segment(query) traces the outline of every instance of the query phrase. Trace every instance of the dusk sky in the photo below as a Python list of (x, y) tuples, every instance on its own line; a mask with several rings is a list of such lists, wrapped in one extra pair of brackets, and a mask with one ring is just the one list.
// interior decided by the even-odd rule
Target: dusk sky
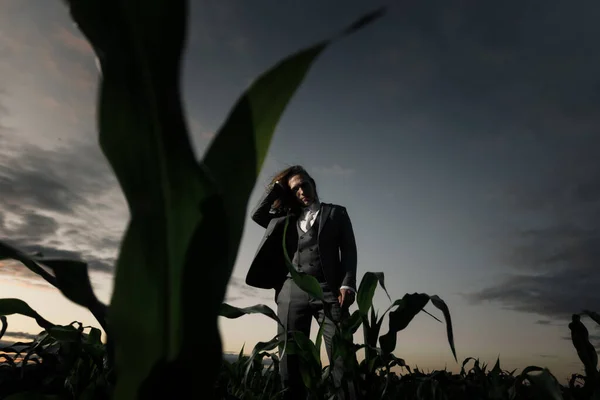
[[(471, 355), (493, 365), (499, 354), (503, 370), (546, 365), (560, 380), (582, 370), (567, 327), (571, 314), (586, 309), (600, 311), (600, 230), (600, 54), (598, 50), (600, 2), (521, 1), (494, 2), (460, 1), (393, 2), (388, 14), (365, 29), (334, 43), (316, 62), (279, 122), (260, 178), (250, 199), (244, 234), (226, 300), (237, 307), (263, 303), (275, 308), (272, 291), (254, 289), (244, 285), (244, 278), (264, 231), (248, 217), (271, 175), (290, 164), (303, 164), (316, 180), (321, 200), (347, 207), (357, 239), (359, 281), (365, 271), (383, 271), (392, 300), (414, 291), (439, 295), (450, 307), (459, 362)], [(81, 258), (89, 262), (95, 291), (103, 302), (110, 302), (114, 260), (129, 215), (124, 197), (96, 141), (95, 106), (98, 75), (94, 53), (72, 22), (62, 1), (0, 0), (0, 237), (26, 250)], [(259, 74), (289, 54), (337, 32), (360, 15), (381, 5), (377, 2), (197, 0), (192, 2), (182, 90), (196, 154), (201, 157), (240, 94)], [(4, 262), (0, 264), (0, 297), (20, 297), (53, 323), (67, 324), (75, 320), (99, 326), (88, 311), (72, 303), (18, 263)], [(414, 367), (459, 371), (447, 342), (444, 326), (422, 312), (399, 336), (395, 354)], [(225, 352), (238, 352), (244, 343), (247, 349), (276, 335), (276, 323), (258, 314), (220, 322)], [(11, 315), (6, 340), (15, 340), (41, 330), (33, 320)], [(583, 319), (597, 348), (600, 344), (600, 331), (590, 319)], [(379, 288), (374, 305), (383, 312), (390, 302)], [(441, 319), (441, 312), (429, 304), (426, 309)], [(198, 283), (198, 302), (202, 301), (202, 282)]]

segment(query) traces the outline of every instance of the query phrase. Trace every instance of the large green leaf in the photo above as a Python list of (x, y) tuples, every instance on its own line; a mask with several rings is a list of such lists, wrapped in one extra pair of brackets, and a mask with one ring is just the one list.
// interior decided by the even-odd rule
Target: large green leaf
[[(197, 162), (190, 143), (181, 104), (180, 83), (181, 58), (186, 30), (187, 2), (182, 0), (157, 0), (143, 2), (70, 0), (71, 15), (93, 46), (100, 61), (101, 75), (98, 109), (99, 139), (102, 150), (115, 173), (129, 206), (131, 217), (124, 235), (117, 261), (114, 288), (109, 314), (115, 349), (115, 359), (119, 378), (115, 390), (115, 399), (131, 399), (164, 393), (172, 386), (183, 392), (192, 381), (182, 374), (173, 376), (174, 382), (152, 379), (154, 372), (168, 376), (167, 368), (171, 370), (182, 362), (178, 359), (185, 347), (185, 357), (198, 357), (205, 350), (195, 342), (206, 343), (208, 350), (220, 355), (220, 343), (215, 329), (217, 311), (222, 299), (217, 299), (222, 285), (205, 278), (224, 268), (226, 232), (223, 224), (215, 223), (224, 212), (220, 198), (202, 166)], [(199, 363), (190, 363), (186, 373), (212, 379), (212, 375), (200, 374)], [(198, 299), (198, 287), (203, 284), (202, 300)], [(203, 224), (212, 223), (212, 232), (208, 236), (209, 226)], [(140, 387), (147, 378), (147, 383), (141, 392)], [(201, 303), (205, 306), (201, 312), (197, 305)], [(191, 287), (194, 293), (183, 293)], [(184, 347), (184, 340), (188, 340), (190, 345)]]
[[(115, 282), (109, 317), (115, 341), (116, 360), (119, 377), (114, 399), (184, 394), (193, 387), (202, 390), (212, 386), (218, 370), (202, 373), (198, 357), (211, 365), (219, 362), (222, 353), (217, 318), (236, 257), (243, 227), (248, 198), (259, 174), (278, 120), (315, 59), (332, 40), (327, 40), (290, 56), (261, 76), (239, 99), (205, 155), (203, 165), (197, 162), (192, 151), (181, 105), (180, 81), (181, 59), (186, 31), (187, 0), (156, 0), (143, 2), (87, 0), (70, 0), (71, 15), (91, 43), (99, 59), (102, 75), (98, 108), (101, 147), (116, 175), (128, 203), (131, 217), (124, 236), (117, 262)], [(355, 31), (380, 14), (375, 12), (360, 20), (341, 34)]]
[(373, 12), (368, 13), (334, 36), (302, 50), (286, 58), (261, 75), (239, 99), (205, 155), (204, 161), (223, 191), (228, 213), (224, 217), (229, 227), (230, 248), (235, 250), (230, 253), (231, 260), (236, 258), (238, 245), (243, 229), (248, 199), (255, 185), (268, 151), (273, 134), (283, 112), (297, 89), (301, 84), (316, 59), (334, 40), (357, 31), (383, 15), (385, 9), (381, 8)]
[[(206, 153), (204, 162), (217, 182), (224, 196), (225, 206), (228, 212), (222, 218), (228, 227), (229, 241), (229, 259), (227, 268), (214, 271), (215, 280), (224, 283), (228, 280), (235, 261), (245, 221), (248, 199), (255, 185), (268, 151), (276, 126), (289, 102), (317, 58), (334, 40), (357, 31), (383, 15), (385, 9), (381, 8), (365, 15), (334, 36), (293, 54), (278, 63), (256, 79), (247, 91), (240, 97)], [(294, 281), (318, 295), (320, 291), (309, 278), (302, 277), (292, 272)]]
[(5, 316), (14, 314), (18, 314), (26, 316), (35, 319), (39, 326), (47, 330), (52, 329), (55, 325), (45, 319), (39, 314), (35, 311), (25, 302), (19, 299), (9, 298), (0, 299), (0, 316)]

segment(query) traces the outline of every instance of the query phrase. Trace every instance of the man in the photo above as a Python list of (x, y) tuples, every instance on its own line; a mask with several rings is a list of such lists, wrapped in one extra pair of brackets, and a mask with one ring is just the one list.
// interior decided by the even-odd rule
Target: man
[[(320, 202), (315, 182), (302, 166), (292, 166), (277, 174), (252, 213), (252, 220), (267, 229), (246, 277), (247, 285), (260, 288), (274, 289), (278, 316), (288, 331), (300, 331), (309, 336), (312, 318), (317, 318), (319, 322), (323, 321), (324, 305), (322, 301), (310, 296), (294, 283), (285, 262), (282, 243), (286, 218), (290, 217), (286, 240), (286, 247), (294, 268), (315, 277), (323, 288), (324, 301), (328, 303), (333, 321), (326, 317), (323, 334), (330, 365), (334, 365), (333, 376), (335, 385), (339, 387), (342, 381), (342, 359), (332, 360), (332, 338), (335, 333), (335, 324), (348, 316), (348, 307), (355, 301), (357, 260), (357, 249), (352, 225), (345, 206)], [(297, 357), (293, 355), (285, 355), (280, 361), (280, 372), (284, 387), (288, 388), (288, 398), (302, 398), (304, 390)], [(280, 334), (283, 328), (279, 327)]]

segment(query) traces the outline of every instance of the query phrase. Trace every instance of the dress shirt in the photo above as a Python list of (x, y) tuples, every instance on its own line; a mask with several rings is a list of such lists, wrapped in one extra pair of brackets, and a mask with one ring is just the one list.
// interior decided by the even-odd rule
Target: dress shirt
[[(315, 221), (319, 213), (320, 209), (320, 204), (319, 200), (315, 200), (311, 205), (304, 208), (300, 217), (300, 227), (303, 232), (307, 232), (311, 228)], [(350, 291), (354, 292), (354, 288), (347, 286), (341, 286), (340, 289), (347, 289)]]
[(315, 221), (320, 209), (320, 202), (317, 200), (310, 205), (304, 208), (302, 213), (300, 217), (300, 227), (303, 232), (307, 232), (311, 228)]

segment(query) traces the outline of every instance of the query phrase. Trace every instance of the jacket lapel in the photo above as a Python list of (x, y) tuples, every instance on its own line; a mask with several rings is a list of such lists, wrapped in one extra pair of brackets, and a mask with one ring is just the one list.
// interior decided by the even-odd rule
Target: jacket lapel
[(321, 205), (321, 209), (319, 213), (319, 215), (318, 238), (323, 228), (324, 223), (328, 220), (329, 215), (331, 211), (331, 208), (329, 204), (323, 203)]

